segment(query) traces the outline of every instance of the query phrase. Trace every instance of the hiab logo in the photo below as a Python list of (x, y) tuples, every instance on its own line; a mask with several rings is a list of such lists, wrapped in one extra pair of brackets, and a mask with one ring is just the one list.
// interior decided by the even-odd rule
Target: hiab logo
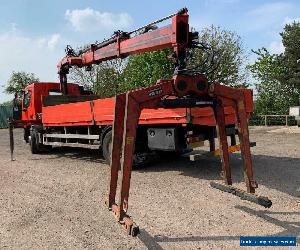
[(149, 96), (153, 96), (160, 95), (162, 93), (162, 89), (161, 88), (157, 88), (157, 89), (150, 90), (148, 94)]

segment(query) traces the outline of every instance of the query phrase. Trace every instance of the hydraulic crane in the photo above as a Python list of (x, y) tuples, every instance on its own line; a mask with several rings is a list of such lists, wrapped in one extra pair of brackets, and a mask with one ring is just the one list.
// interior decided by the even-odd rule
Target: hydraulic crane
[[(96, 43), (75, 52), (69, 45), (66, 50), (66, 55), (57, 65), (60, 78), (61, 90), (63, 94), (67, 96), (67, 75), (71, 66), (85, 67), (89, 68), (92, 64), (98, 64), (104, 61), (116, 58), (123, 58), (129, 55), (167, 48), (172, 49), (176, 68), (172, 79), (161, 79), (151, 86), (130, 91), (116, 96), (115, 101), (113, 128), (113, 134), (110, 189), (107, 205), (113, 212), (118, 222), (123, 225), (129, 234), (134, 236), (139, 232), (138, 228), (127, 213), (131, 174), (132, 170), (133, 155), (135, 146), (136, 130), (141, 110), (145, 108), (176, 107), (194, 107), (199, 106), (203, 107), (210, 106), (214, 109), (220, 148), (220, 154), (222, 165), (222, 174), (225, 184), (211, 183), (211, 186), (233, 194), (266, 207), (270, 207), (272, 203), (268, 198), (254, 195), (257, 182), (253, 179), (253, 172), (247, 120), (247, 114), (245, 108), (245, 98), (243, 90), (230, 87), (214, 82), (209, 82), (204, 74), (186, 69), (186, 63), (187, 49), (199, 46), (197, 42), (197, 32), (189, 32), (188, 11), (184, 8), (176, 13), (149, 24), (130, 33), (119, 31), (115, 32), (112, 38), (100, 43)], [(236, 124), (241, 147), (244, 169), (244, 175), (247, 191), (240, 190), (232, 186), (231, 169), (229, 163), (229, 157), (227, 137), (225, 127), (224, 106), (230, 106), (234, 108), (236, 115)], [(122, 180), (119, 205), (116, 202), (118, 169), (122, 169)], [(167, 19), (171, 19), (171, 24), (158, 28), (154, 25)], [(169, 96), (175, 97), (170, 100)]]

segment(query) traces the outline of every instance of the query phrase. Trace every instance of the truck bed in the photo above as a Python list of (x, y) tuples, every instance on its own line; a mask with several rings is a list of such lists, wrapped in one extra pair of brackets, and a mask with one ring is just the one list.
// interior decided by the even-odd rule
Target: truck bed
[[(114, 111), (114, 98), (107, 98), (103, 99), (99, 99), (87, 101), (49, 106), (42, 107), (42, 121), (45, 126), (75, 126), (98, 125), (111, 125), (113, 121)], [(163, 108), (155, 109), (143, 109), (139, 120), (139, 124), (182, 124), (191, 123), (200, 125), (213, 126), (217, 125), (216, 124), (212, 107), (196, 107), (194, 108), (181, 108), (167, 109)], [(235, 112), (232, 107), (225, 107), (225, 116), (226, 124), (231, 124), (235, 123), (236, 115), (235, 117)], [(248, 113), (252, 112), (252, 95), (246, 98), (246, 109)]]

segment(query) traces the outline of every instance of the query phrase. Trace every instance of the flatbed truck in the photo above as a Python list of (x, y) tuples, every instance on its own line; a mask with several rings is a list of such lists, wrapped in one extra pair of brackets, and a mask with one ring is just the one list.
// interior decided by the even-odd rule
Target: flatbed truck
[[(102, 99), (90, 93), (85, 91), (77, 84), (68, 83), (68, 96), (61, 95), (59, 83), (45, 82), (37, 82), (29, 85), (23, 91), (21, 108), (22, 112), (19, 122), (24, 128), (24, 140), (29, 143), (31, 152), (35, 154), (46, 150), (50, 150), (53, 146), (62, 146), (92, 148), (101, 149), (103, 156), (108, 163), (110, 162), (112, 135), (112, 125), (114, 117), (114, 97)], [(211, 152), (215, 150), (216, 124), (214, 112), (212, 107), (205, 107), (142, 109), (137, 131), (137, 135), (135, 153), (135, 164), (141, 163), (147, 159), (147, 155), (159, 152), (173, 152), (179, 154), (190, 150), (195, 147), (202, 145), (205, 140), (209, 140)], [(235, 145), (235, 129), (236, 115), (234, 109), (231, 106), (225, 107), (226, 134), (232, 138), (232, 145)], [(252, 91), (245, 89), (244, 91), (247, 114), (250, 116), (253, 108), (252, 95)]]

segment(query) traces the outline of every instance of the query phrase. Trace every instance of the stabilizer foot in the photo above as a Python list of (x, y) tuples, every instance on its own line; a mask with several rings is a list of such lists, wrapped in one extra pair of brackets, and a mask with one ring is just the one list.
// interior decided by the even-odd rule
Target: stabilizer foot
[(126, 214), (124, 215), (122, 219), (120, 219), (120, 208), (117, 204), (113, 204), (111, 208), (109, 209), (112, 211), (115, 218), (118, 223), (123, 226), (127, 233), (127, 235), (132, 235), (130, 236), (136, 237), (140, 232), (139, 228), (132, 219), (131, 217)]
[(249, 201), (257, 204), (262, 206), (266, 208), (270, 208), (272, 205), (272, 201), (266, 197), (262, 196), (259, 196), (252, 193), (249, 193), (240, 189), (224, 184), (219, 183), (215, 182), (210, 182), (210, 186), (214, 188), (218, 189), (224, 192), (227, 192), (239, 197), (244, 200), (248, 200)]

